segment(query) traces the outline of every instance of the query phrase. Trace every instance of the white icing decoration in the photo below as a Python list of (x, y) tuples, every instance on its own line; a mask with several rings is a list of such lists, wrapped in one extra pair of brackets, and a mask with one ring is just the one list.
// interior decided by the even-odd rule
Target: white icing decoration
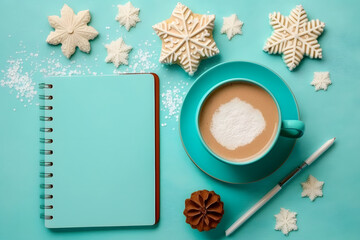
[(316, 197), (322, 197), (323, 195), (322, 188), (325, 182), (319, 181), (314, 177), (311, 175), (310, 174), (308, 178), (305, 182), (301, 183), (301, 185), (303, 189), (301, 196), (304, 197), (308, 196), (312, 202), (313, 201), (314, 201)]
[(328, 86), (332, 83), (330, 79), (329, 72), (314, 72), (314, 77), (312, 83), (311, 81), (311, 85), (315, 86), (315, 90), (317, 91), (321, 89), (326, 90), (327, 90)]
[(65, 4), (61, 11), (61, 17), (55, 16), (49, 16), (48, 19), (50, 25), (56, 30), (49, 33), (46, 42), (50, 44), (55, 45), (62, 44), (61, 48), (64, 55), (69, 58), (74, 54), (77, 46), (81, 51), (88, 53), (90, 52), (90, 45), (89, 41), (95, 38), (99, 33), (92, 27), (87, 25), (90, 21), (91, 18), (89, 10), (81, 11), (76, 15), (72, 9), (67, 5)]
[(212, 33), (214, 25), (215, 15), (205, 15), (195, 14), (187, 7), (178, 2), (170, 18), (153, 26), (153, 28), (158, 36), (161, 38), (163, 43), (160, 58), (160, 62), (170, 64), (178, 64), (192, 76), (197, 69), (202, 59), (210, 57), (219, 53), (219, 51), (213, 38)]
[(132, 49), (132, 47), (125, 44), (125, 43), (122, 38), (120, 38), (115, 41), (113, 41), (109, 44), (105, 45), (107, 49), (108, 54), (105, 60), (107, 62), (113, 62), (116, 68), (120, 66), (121, 64), (128, 65), (128, 59), (129, 53)]
[(231, 16), (227, 17), (223, 17), (223, 25), (221, 31), (222, 34), (226, 33), (229, 40), (231, 40), (233, 36), (234, 36), (237, 34), (242, 34), (242, 31), (241, 31), (243, 24), (243, 22), (239, 20), (236, 14), (232, 14)]
[(284, 235), (288, 235), (288, 233), (294, 230), (297, 230), (298, 228), (296, 224), (297, 224), (297, 220), (296, 217), (297, 213), (295, 212), (290, 212), (289, 210), (282, 208), (281, 208), (279, 214), (275, 215), (276, 221), (275, 230), (281, 230)]
[(295, 9), (293, 9), (288, 17), (285, 17), (278, 12), (269, 15), (270, 23), (274, 29), (272, 36), (268, 38), (263, 50), (271, 54), (283, 54), (283, 59), (291, 72), (294, 69), (298, 66), (304, 55), (308, 56), (311, 58), (322, 58), (322, 50), (317, 40), (318, 36), (320, 36), (324, 29), (325, 24), (317, 19), (309, 21), (306, 13), (302, 6), (298, 5)]
[(122, 5), (118, 5), (118, 14), (115, 19), (115, 20), (119, 21), (120, 25), (124, 26), (125, 27), (127, 31), (129, 31), (131, 27), (135, 27), (138, 21), (139, 22), (140, 22), (139, 13), (140, 9), (139, 8), (135, 8), (131, 3), (132, 2), (127, 2), (126, 4)]
[(262, 133), (265, 128), (266, 124), (265, 120), (261, 112), (250, 104), (236, 97), (230, 101), (226, 103), (221, 105), (215, 112), (212, 117), (210, 129), (211, 132), (216, 141), (224, 147), (230, 150), (234, 150), (239, 147), (244, 146), (252, 142), (256, 137)]

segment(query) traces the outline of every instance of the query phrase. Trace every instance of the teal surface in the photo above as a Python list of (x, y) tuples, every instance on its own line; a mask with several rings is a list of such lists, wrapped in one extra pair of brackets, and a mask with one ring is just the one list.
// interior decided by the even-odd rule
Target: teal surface
[(52, 173), (53, 177), (45, 179), (45, 184), (53, 184), (53, 189), (45, 189), (45, 194), (53, 194), (53, 199), (45, 199), (45, 206), (53, 205), (53, 209), (45, 209), (45, 215), (54, 217), (50, 220), (45, 220), (45, 226), (49, 228), (118, 226), (151, 225), (155, 223), (155, 100), (154, 76), (150, 74), (140, 74), (136, 75), (102, 76), (58, 77), (45, 78), (43, 81), (53, 87), (44, 91), (45, 96), (53, 96), (52, 100), (46, 100), (40, 105), (53, 106), (53, 110), (43, 110), (40, 115), (53, 117), (53, 121), (45, 121), (44, 127), (54, 129), (44, 134), (46, 139), (52, 139), (53, 143), (43, 145), (40, 149), (51, 149), (54, 154), (41, 156), (47, 162), (52, 162), (53, 166), (44, 167), (43, 171)]
[(184, 147), (192, 161), (203, 171), (214, 178), (229, 183), (248, 183), (257, 181), (269, 175), (278, 169), (288, 157), (294, 146), (296, 140), (282, 137), (278, 138), (280, 128), (278, 128), (277, 135), (273, 145), (269, 146), (270, 151), (258, 160), (250, 160), (249, 164), (243, 165), (227, 164), (226, 160), (220, 161), (209, 150), (201, 138), (197, 124), (198, 120), (199, 106), (208, 93), (218, 84), (235, 79), (248, 79), (261, 85), (271, 93), (278, 104), (280, 111), (279, 119), (288, 120), (298, 120), (299, 116), (296, 101), (291, 91), (279, 76), (268, 69), (256, 64), (248, 62), (228, 62), (214, 67), (201, 75), (193, 85), (186, 97), (181, 111), (180, 120), (180, 133)]
[[(358, 187), (360, 163), (359, 145), (360, 95), (359, 67), (360, 63), (360, 32), (356, 29), (360, 18), (359, 12), (360, 2), (353, 0), (305, 0), (299, 1), (277, 0), (240, 1), (236, 0), (204, 1), (183, 0), (194, 12), (204, 14), (216, 14), (214, 37), (221, 54), (203, 61), (194, 76), (190, 77), (178, 66), (163, 66), (159, 64), (153, 70), (160, 75), (161, 94), (166, 93), (183, 80), (185, 93), (201, 73), (219, 63), (235, 60), (242, 60), (260, 63), (272, 69), (284, 79), (296, 96), (302, 119), (306, 125), (306, 133), (297, 143), (290, 157), (281, 168), (269, 177), (256, 183), (243, 185), (226, 184), (213, 179), (202, 172), (188, 159), (180, 141), (178, 123), (175, 118), (166, 120), (167, 112), (161, 111), (161, 121), (168, 124), (161, 128), (161, 213), (159, 225), (149, 228), (121, 228), (74, 230), (49, 230), (44, 227), (44, 221), (39, 218), (40, 190), (38, 142), (39, 132), (38, 109), (35, 105), (25, 107), (7, 87), (0, 87), (0, 239), (9, 240), (37, 239), (86, 240), (141, 239), (225, 239), (224, 234), (225, 229), (268, 191), (283, 177), (327, 140), (337, 136), (335, 145), (310, 167), (300, 174), (260, 211), (228, 239), (357, 239), (359, 234), (360, 192)], [(145, 39), (155, 41), (148, 49), (155, 52), (150, 61), (157, 64), (161, 45), (159, 38), (153, 34), (152, 25), (169, 17), (177, 2), (173, 0), (161, 1), (132, 0), (133, 5), (141, 8), (140, 14), (141, 22), (128, 32), (115, 21), (116, 4), (127, 2), (122, 0), (85, 1), (65, 1), (76, 11), (90, 9), (92, 16), (91, 24), (100, 32), (100, 36), (91, 42), (92, 51), (90, 55), (77, 51), (70, 61), (61, 56), (60, 46), (49, 46), (44, 42), (51, 29), (47, 21), (47, 15), (58, 15), (64, 1), (39, 1), (1, 0), (0, 5), (1, 30), (0, 35), (0, 69), (6, 71), (9, 59), (22, 57), (23, 46), (19, 46), (21, 40), (28, 53), (39, 53), (39, 57), (30, 60), (45, 67), (51, 65), (45, 58), (56, 52), (52, 57), (67, 65), (72, 61), (82, 64), (81, 69), (87, 74), (85, 64), (91, 64), (92, 70), (99, 73), (112, 74), (115, 66), (103, 62), (106, 55), (105, 44), (121, 36), (125, 38), (126, 43), (134, 46), (129, 64), (133, 63), (138, 44), (143, 44)], [(295, 5), (302, 3), (310, 19), (319, 19), (326, 23), (325, 31), (319, 39), (323, 52), (323, 60), (303, 59), (299, 67), (293, 72), (288, 71), (281, 57), (264, 53), (262, 47), (272, 31), (268, 21), (268, 14), (277, 10), (287, 16)], [(184, 201), (194, 191), (200, 189), (213, 190), (220, 195), (225, 205), (225, 215), (217, 229), (210, 232), (198, 232), (190, 228), (183, 215)], [(274, 230), (275, 222), (274, 214), (280, 213), (280, 206), (298, 213), (298, 231), (291, 232), (287, 238), (280, 232)], [(324, 182), (324, 196), (312, 202), (307, 198), (301, 198), (301, 182), (305, 181), (309, 174)], [(237, 35), (230, 41), (220, 33), (222, 18), (236, 12), (243, 23), (243, 35)], [(333, 84), (325, 91), (315, 92), (311, 83), (314, 71), (329, 71)], [(27, 63), (22, 71), (30, 71), (36, 67)], [(118, 70), (127, 69), (122, 66)]]

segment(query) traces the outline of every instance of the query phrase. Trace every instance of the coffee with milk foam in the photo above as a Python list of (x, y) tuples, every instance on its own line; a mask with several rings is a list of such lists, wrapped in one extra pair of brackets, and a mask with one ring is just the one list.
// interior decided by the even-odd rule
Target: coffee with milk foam
[(204, 102), (199, 115), (199, 128), (203, 139), (205, 143), (213, 153), (227, 160), (237, 162), (246, 162), (262, 154), (271, 144), (276, 135), (279, 119), (277, 105), (269, 93), (259, 86), (248, 82), (236, 81), (221, 86), (213, 91)]

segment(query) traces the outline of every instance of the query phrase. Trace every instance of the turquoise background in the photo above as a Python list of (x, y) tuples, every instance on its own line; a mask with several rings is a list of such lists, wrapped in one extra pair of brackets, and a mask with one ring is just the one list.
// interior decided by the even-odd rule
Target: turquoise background
[[(177, 1), (160, 1), (132, 0), (134, 6), (139, 7), (141, 22), (128, 32), (114, 20), (117, 11), (116, 5), (127, 1), (66, 1), (76, 11), (90, 9), (92, 17), (91, 25), (100, 32), (99, 37), (91, 42), (92, 51), (90, 55), (77, 51), (70, 61), (61, 56), (60, 46), (50, 46), (44, 41), (51, 29), (47, 21), (47, 15), (59, 15), (63, 1), (26, 1), (2, 0), (0, 4), (0, 20), (1, 24), (0, 39), (0, 69), (6, 71), (9, 59), (24, 56), (16, 51), (27, 50), (26, 57), (30, 52), (39, 53), (38, 57), (31, 58), (24, 67), (24, 71), (32, 71), (41, 63), (43, 68), (49, 61), (40, 62), (55, 50), (54, 58), (58, 58), (61, 64), (81, 65), (81, 69), (86, 72), (86, 66), (99, 73), (112, 74), (115, 66), (103, 62), (107, 53), (103, 45), (123, 35), (127, 44), (134, 46), (133, 57), (139, 43), (143, 48), (145, 39), (152, 43), (147, 49), (155, 52), (151, 60), (156, 64), (151, 70), (159, 74), (162, 93), (182, 82), (185, 93), (199, 74), (218, 63), (233, 60), (246, 60), (260, 63), (272, 69), (285, 79), (297, 98), (302, 119), (307, 127), (305, 134), (298, 142), (289, 160), (273, 175), (257, 183), (245, 185), (230, 185), (213, 180), (200, 171), (188, 158), (181, 145), (176, 117), (165, 119), (168, 111), (162, 107), (161, 121), (168, 124), (161, 128), (161, 213), (159, 225), (151, 228), (120, 228), (52, 231), (45, 228), (43, 220), (39, 219), (39, 184), (38, 145), (39, 112), (35, 104), (25, 107), (7, 87), (0, 87), (0, 239), (87, 239), (215, 239), (224, 238), (224, 230), (285, 175), (327, 140), (336, 135), (337, 143), (310, 168), (299, 175), (281, 192), (229, 239), (285, 239), (282, 233), (274, 230), (275, 222), (274, 214), (278, 213), (282, 207), (298, 213), (298, 231), (289, 233), (288, 239), (357, 239), (360, 210), (360, 193), (357, 183), (360, 165), (359, 156), (359, 130), (360, 114), (358, 108), (360, 101), (360, 85), (358, 70), (360, 62), (360, 32), (356, 29), (360, 19), (358, 12), (360, 3), (354, 0), (294, 1), (285, 0), (261, 1), (181, 1), (197, 13), (204, 14), (211, 13), (216, 14), (214, 37), (221, 53), (211, 59), (203, 61), (195, 75), (190, 77), (178, 66), (162, 66), (157, 64), (161, 42), (153, 32), (151, 26), (169, 17)], [(323, 52), (323, 60), (312, 60), (306, 57), (294, 72), (288, 71), (280, 56), (269, 55), (261, 50), (272, 30), (268, 22), (268, 13), (278, 11), (287, 16), (293, 8), (302, 3), (310, 19), (319, 19), (326, 23), (325, 31), (319, 39)], [(182, 213), (185, 199), (194, 191), (201, 189), (215, 190), (225, 203), (225, 216), (216, 230), (200, 233), (188, 226)], [(311, 202), (308, 198), (301, 198), (301, 182), (305, 181), (310, 173), (324, 183), (324, 197)], [(234, 37), (230, 42), (220, 32), (223, 17), (235, 12), (244, 23), (243, 35)], [(314, 71), (330, 71), (332, 84), (326, 92), (316, 92), (310, 84)], [(128, 67), (120, 66), (119, 71), (126, 71)], [(130, 55), (130, 64), (134, 62)]]

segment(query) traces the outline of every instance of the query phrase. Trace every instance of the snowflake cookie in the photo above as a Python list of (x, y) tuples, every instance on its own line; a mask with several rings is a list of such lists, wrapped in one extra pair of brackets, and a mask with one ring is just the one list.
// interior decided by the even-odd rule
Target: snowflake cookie
[(301, 196), (304, 197), (308, 196), (312, 202), (313, 201), (314, 201), (316, 197), (322, 197), (323, 195), (322, 188), (325, 182), (319, 181), (314, 177), (311, 175), (310, 174), (308, 178), (305, 182), (301, 183), (301, 185), (303, 189)]
[(306, 13), (302, 6), (298, 5), (295, 9), (293, 9), (288, 17), (285, 17), (278, 12), (269, 15), (270, 23), (274, 29), (272, 36), (268, 38), (263, 50), (271, 54), (283, 54), (283, 58), (290, 71), (296, 68), (305, 55), (311, 58), (322, 58), (322, 50), (317, 40), (323, 31), (326, 24), (318, 20), (309, 21)]
[(327, 90), (328, 86), (332, 83), (330, 79), (329, 72), (314, 72), (314, 77), (312, 83), (311, 81), (311, 85), (315, 86), (315, 90), (317, 91), (321, 89), (326, 90)]
[(74, 54), (77, 46), (81, 51), (88, 53), (90, 52), (90, 45), (89, 41), (95, 38), (99, 33), (92, 27), (87, 25), (90, 21), (91, 18), (89, 10), (81, 11), (76, 15), (72, 9), (67, 5), (65, 4), (61, 11), (61, 17), (55, 16), (49, 16), (48, 19), (50, 25), (56, 30), (49, 33), (46, 42), (50, 44), (55, 45), (62, 44), (61, 48), (64, 55), (69, 58)]
[(297, 230), (298, 228), (296, 224), (297, 224), (297, 220), (296, 217), (297, 213), (295, 212), (290, 212), (289, 210), (282, 208), (280, 209), (280, 213), (275, 215), (276, 221), (275, 230), (281, 230), (284, 235), (288, 235), (288, 233), (294, 230)]
[(236, 14), (232, 14), (231, 16), (227, 17), (223, 17), (223, 25), (221, 31), (222, 34), (227, 34), (228, 39), (231, 40), (233, 36), (234, 36), (237, 34), (242, 34), (242, 31), (241, 31), (243, 24), (243, 22), (239, 20)]
[(173, 64), (175, 63), (179, 65), (192, 76), (199, 66), (201, 60), (215, 55), (219, 53), (219, 49), (217, 47), (212, 34), (214, 25), (215, 15), (202, 15), (193, 13), (189, 8), (179, 3), (178, 3), (172, 13), (170, 18), (153, 26), (153, 28), (162, 41), (162, 48), (160, 58), (161, 63)]
[(132, 47), (125, 44), (125, 43), (122, 38), (120, 38), (115, 41), (113, 41), (109, 44), (105, 45), (107, 49), (108, 54), (105, 60), (107, 62), (113, 62), (113, 63), (117, 69), (121, 64), (128, 65), (128, 57), (129, 53), (132, 49)]
[(119, 21), (120, 25), (124, 26), (125, 27), (127, 31), (129, 31), (131, 27), (136, 27), (134, 26), (138, 23), (136, 22), (140, 22), (140, 18), (138, 17), (140, 9), (139, 8), (135, 8), (131, 3), (132, 2), (128, 2), (124, 5), (118, 5), (118, 14), (115, 19), (115, 20)]

